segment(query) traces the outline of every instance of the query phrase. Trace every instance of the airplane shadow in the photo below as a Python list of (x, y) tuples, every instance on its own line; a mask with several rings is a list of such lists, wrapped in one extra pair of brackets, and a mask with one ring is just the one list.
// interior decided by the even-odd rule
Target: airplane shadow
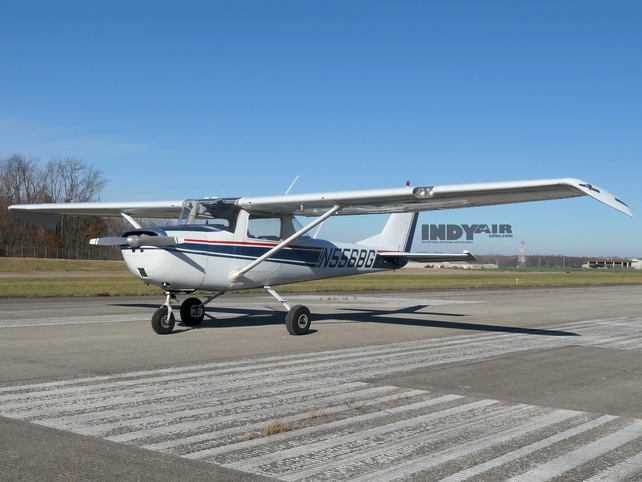
[[(387, 324), (451, 329), (475, 331), (534, 335), (543, 336), (580, 336), (579, 334), (567, 331), (538, 328), (532, 328), (509, 326), (494, 325), (479, 323), (452, 321), (446, 321), (431, 319), (425, 319), (390, 317), (399, 313), (410, 312), (403, 310), (393, 311), (371, 310), (360, 310), (359, 312), (341, 315), (341, 319), (345, 321), (358, 322), (383, 323)], [(420, 315), (461, 317), (470, 315), (461, 314), (426, 312), (421, 312)], [(336, 319), (336, 315), (328, 315), (327, 319)], [(320, 315), (316, 315), (315, 320), (321, 320)]]
[[(342, 308), (340, 313), (312, 313), (312, 323), (333, 320), (354, 323), (378, 323), (409, 326), (463, 330), (482, 332), (522, 334), (542, 336), (555, 336), (560, 337), (581, 336), (577, 333), (566, 331), (549, 329), (494, 325), (479, 323), (434, 319), (438, 317), (445, 317), (458, 318), (471, 316), (466, 314), (422, 311), (431, 305), (417, 305), (396, 309), (387, 310), (377, 309)], [(284, 325), (285, 311), (274, 311), (268, 307), (264, 309), (235, 308), (211, 306), (206, 309), (205, 318), (201, 325), (188, 329), (198, 329)], [(115, 304), (115, 306), (125, 306), (157, 309), (160, 304), (136, 304)], [(217, 318), (216, 313), (224, 313), (228, 315), (239, 315), (232, 318)], [(177, 326), (188, 327), (182, 324), (176, 306)], [(316, 330), (310, 330), (310, 335)]]

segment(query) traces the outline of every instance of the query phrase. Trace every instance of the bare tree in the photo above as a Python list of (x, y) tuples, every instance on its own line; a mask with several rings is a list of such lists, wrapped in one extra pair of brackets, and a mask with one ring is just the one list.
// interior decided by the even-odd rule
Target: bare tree
[(23, 246), (54, 247), (66, 250), (85, 249), (89, 238), (104, 234), (106, 227), (104, 220), (65, 216), (61, 220), (55, 234), (48, 230), (16, 219), (9, 215), (7, 207), (12, 204), (60, 202), (86, 202), (98, 200), (101, 191), (107, 181), (103, 176), (101, 171), (73, 157), (55, 158), (48, 163), (45, 168), (41, 168), (37, 160), (29, 160), (17, 154), (5, 159), (0, 159), (0, 245)]
[(0, 160), (0, 197), (10, 204), (27, 203), (47, 202), (47, 172), (40, 168), (36, 160), (30, 160), (18, 155), (14, 155), (6, 159)]
[(18, 155), (14, 155), (6, 159), (0, 159), (0, 208), (2, 212), (0, 219), (0, 243), (14, 245), (20, 242), (28, 241), (45, 245), (52, 242), (51, 234), (47, 235), (42, 229), (17, 220), (8, 214), (7, 208), (10, 204), (25, 203), (39, 203), (48, 201), (47, 174), (39, 166), (36, 160), (30, 160)]
[(107, 182), (100, 170), (88, 165), (82, 161), (71, 157), (64, 158), (55, 158), (47, 164), (47, 172), (50, 186), (51, 202), (61, 203), (62, 202), (86, 202), (99, 200), (99, 194)]
[[(107, 181), (102, 175), (101, 171), (73, 157), (53, 158), (47, 165), (46, 171), (49, 182), (49, 190), (51, 201), (56, 203), (87, 202), (99, 200), (99, 194)], [(56, 231), (60, 247), (65, 250), (85, 248), (90, 238), (100, 234), (104, 229), (104, 222), (100, 219), (94, 219), (75, 216), (62, 216)]]

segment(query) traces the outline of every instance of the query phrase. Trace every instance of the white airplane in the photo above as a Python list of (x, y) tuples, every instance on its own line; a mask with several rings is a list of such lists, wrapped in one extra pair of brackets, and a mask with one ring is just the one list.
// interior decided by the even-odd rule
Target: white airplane
[[(303, 335), (310, 329), (311, 313), (304, 305), (291, 306), (271, 286), (311, 280), (398, 269), (412, 260), (424, 262), (437, 261), (475, 261), (474, 256), (466, 251), (460, 254), (427, 254), (410, 252), (419, 211), (427, 211), (566, 198), (588, 195), (630, 216), (631, 212), (625, 204), (607, 191), (582, 181), (570, 178), (548, 180), (412, 187), (408, 184), (403, 188), (257, 197), (190, 199), (185, 201), (115, 203), (105, 202), (11, 205), (8, 210), (16, 217), (54, 230), (62, 215), (122, 216), (134, 227), (118, 236), (91, 239), (91, 245), (120, 245), (122, 254), (130, 271), (142, 281), (165, 289), (165, 301), (152, 317), (151, 324), (157, 334), (168, 334), (174, 329), (175, 318), (171, 304), (179, 293), (192, 293), (197, 290), (215, 292), (204, 300), (190, 296), (180, 306), (181, 321), (187, 326), (197, 326), (203, 321), (206, 305), (219, 296), (230, 291), (263, 287), (286, 308), (286, 328), (291, 335)], [(333, 215), (378, 214), (391, 214), (382, 232), (352, 245), (313, 238), (307, 233)], [(142, 227), (132, 218), (172, 218), (179, 215), (176, 225), (148, 228)], [(317, 217), (303, 228), (295, 216)]]

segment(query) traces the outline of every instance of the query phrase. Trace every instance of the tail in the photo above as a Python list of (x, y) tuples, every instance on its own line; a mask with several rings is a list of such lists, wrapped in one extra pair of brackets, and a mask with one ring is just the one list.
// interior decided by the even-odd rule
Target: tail
[(382, 232), (374, 236), (358, 242), (357, 244), (372, 246), (380, 250), (403, 252), (410, 252), (418, 217), (418, 212), (411, 212), (409, 213), (395, 213), (391, 215)]

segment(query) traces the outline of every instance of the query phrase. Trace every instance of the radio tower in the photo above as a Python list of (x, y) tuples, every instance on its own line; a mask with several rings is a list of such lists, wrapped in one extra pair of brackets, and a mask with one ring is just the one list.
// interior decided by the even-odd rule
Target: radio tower
[(518, 259), (518, 267), (523, 268), (526, 266), (526, 259), (525, 252), (524, 248), (525, 242), (522, 240), (520, 244), (520, 249)]

